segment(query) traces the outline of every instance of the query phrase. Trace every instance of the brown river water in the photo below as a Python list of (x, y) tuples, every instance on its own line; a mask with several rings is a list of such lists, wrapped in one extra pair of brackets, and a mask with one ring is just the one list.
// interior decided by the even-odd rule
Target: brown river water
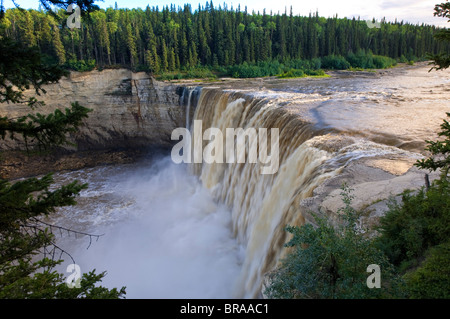
[[(265, 274), (273, 269), (283, 254), (283, 244), (287, 238), (283, 228), (288, 224), (303, 224), (305, 220), (298, 203), (311, 196), (314, 190), (328, 179), (339, 174), (342, 168), (357, 159), (381, 156), (394, 159), (398, 157), (416, 159), (424, 155), (425, 139), (435, 139), (446, 112), (450, 112), (450, 76), (448, 72), (428, 72), (429, 66), (422, 65), (374, 72), (336, 72), (329, 78), (232, 80), (213, 83), (192, 83), (204, 87), (199, 92), (196, 105), (184, 104), (189, 115), (186, 126), (191, 127), (193, 120), (203, 120), (203, 127), (215, 127), (224, 130), (228, 127), (275, 127), (280, 129), (279, 154), (279, 170), (274, 175), (260, 175), (260, 163), (212, 164), (175, 164), (167, 153), (134, 164), (107, 166), (59, 173), (55, 176), (60, 184), (75, 179), (89, 183), (89, 188), (81, 193), (77, 206), (62, 209), (50, 219), (52, 223), (102, 236), (90, 243), (88, 237), (63, 234), (57, 240), (72, 256), (83, 272), (95, 268), (99, 271), (107, 270), (108, 274), (102, 283), (110, 287), (127, 286), (127, 298), (259, 298)], [(65, 256), (62, 271), (73, 261)]]

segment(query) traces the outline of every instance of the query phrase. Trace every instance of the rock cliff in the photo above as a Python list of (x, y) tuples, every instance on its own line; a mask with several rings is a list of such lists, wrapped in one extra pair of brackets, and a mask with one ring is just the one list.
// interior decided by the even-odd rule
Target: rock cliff
[[(72, 72), (68, 78), (61, 79), (59, 83), (46, 86), (47, 93), (37, 98), (45, 102), (45, 106), (37, 108), (35, 112), (46, 114), (57, 108), (63, 109), (70, 106), (71, 102), (77, 101), (82, 105), (93, 110), (86, 121), (84, 126), (72, 136), (80, 151), (106, 149), (135, 148), (146, 147), (154, 145), (170, 147), (170, 137), (173, 129), (185, 125), (185, 111), (180, 105), (180, 97), (182, 93), (182, 87), (172, 85), (156, 81), (144, 72), (134, 73), (125, 69), (109, 70), (85, 72)], [(30, 113), (29, 107), (10, 104), (0, 104), (0, 114), (15, 117)], [(0, 144), (0, 149), (17, 149), (21, 144), (7, 139)], [(33, 89), (25, 94), (33, 94)]]
[[(62, 109), (70, 107), (70, 103), (77, 101), (82, 105), (93, 110), (81, 128), (69, 137), (78, 147), (66, 147), (58, 152), (46, 155), (28, 157), (17, 150), (25, 148), (22, 142), (7, 138), (0, 143), (2, 160), (0, 164), (0, 176), (7, 178), (14, 178), (39, 174), (62, 169), (78, 169), (83, 167), (104, 164), (129, 162), (140, 153), (145, 152), (154, 147), (168, 148), (172, 145), (171, 134), (173, 129), (185, 126), (185, 110), (180, 101), (183, 91), (183, 86), (169, 84), (155, 80), (144, 72), (134, 73), (126, 69), (110, 69), (102, 71), (72, 72), (69, 77), (63, 78), (57, 83), (45, 87), (47, 93), (37, 97), (46, 104), (33, 111), (28, 106), (0, 103), (0, 116), (17, 117), (32, 113), (49, 114), (57, 108)], [(25, 95), (35, 94), (33, 90), (28, 90)]]

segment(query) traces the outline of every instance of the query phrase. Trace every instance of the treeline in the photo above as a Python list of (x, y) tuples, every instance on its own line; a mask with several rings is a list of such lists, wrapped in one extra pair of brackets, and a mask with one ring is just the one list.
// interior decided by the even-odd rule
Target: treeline
[(399, 60), (408, 61), (423, 57), (428, 53), (449, 52), (449, 45), (434, 40), (433, 36), (437, 30), (435, 26), (415, 25), (401, 22), (391, 23), (382, 22), (380, 28), (369, 28), (366, 22), (356, 19), (319, 17), (318, 13), (303, 16), (293, 15), (292, 10), (288, 13), (249, 12), (240, 8), (216, 7), (210, 1), (194, 10), (189, 4), (177, 8), (173, 5), (162, 8), (147, 6), (146, 10), (111, 8), (98, 10), (82, 18), (81, 28), (69, 29), (66, 24), (69, 14), (62, 9), (54, 15), (42, 10), (29, 10), (9, 9), (0, 23), (0, 36), (8, 37), (31, 46), (37, 46), (48, 59), (78, 70), (87, 70), (95, 66), (102, 68), (125, 66), (137, 70), (149, 71), (158, 74), (169, 71), (187, 70), (201, 66), (222, 67), (271, 61), (312, 60), (325, 57), (330, 57), (327, 61), (335, 62), (342, 57), (356, 56), (362, 52), (375, 56), (384, 56)]

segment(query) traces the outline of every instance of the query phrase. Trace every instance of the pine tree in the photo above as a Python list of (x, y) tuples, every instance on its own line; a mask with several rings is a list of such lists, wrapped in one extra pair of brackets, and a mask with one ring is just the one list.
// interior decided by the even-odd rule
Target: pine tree
[(36, 38), (34, 32), (34, 23), (30, 11), (24, 11), (23, 15), (22, 16), (23, 21), (21, 21), (20, 27), (22, 32), (23, 42), (27, 45), (31, 47), (32, 46), (36, 46), (37, 44)]
[[(447, 50), (447, 52), (442, 53), (434, 55), (429, 53), (429, 57), (433, 59), (432, 64), (435, 66), (431, 69), (441, 70), (450, 67), (450, 55)], [(450, 1), (446, 1), (445, 3), (437, 4), (434, 10), (435, 10), (434, 15), (440, 17), (449, 19), (448, 22), (450, 22)], [(447, 27), (446, 29), (439, 31), (435, 36), (436, 39), (447, 44), (450, 44), (450, 31)]]
[(66, 55), (65, 49), (61, 41), (59, 28), (55, 25), (53, 25), (52, 32), (53, 30), (52, 42), (55, 52), (55, 53), (60, 64), (64, 64), (66, 60), (65, 54)]
[[(105, 276), (105, 272), (98, 274), (93, 271), (82, 276), (79, 288), (69, 289), (62, 274), (57, 273), (53, 268), (63, 260), (44, 258), (38, 256), (44, 252), (50, 252), (50, 256), (59, 249), (54, 242), (54, 235), (40, 217), (50, 214), (59, 207), (75, 204), (75, 196), (87, 186), (76, 181), (53, 190), (53, 175), (49, 174), (41, 178), (31, 178), (11, 183), (0, 176), (0, 298), (119, 298), (125, 294), (125, 289), (109, 289), (95, 285)], [(47, 64), (39, 51), (32, 42), (22, 43), (8, 37), (0, 37), (0, 103), (26, 104), (33, 107), (42, 103), (35, 97), (26, 97), (23, 91), (32, 87), (37, 95), (45, 93), (44, 85), (57, 82), (62, 76), (68, 74), (60, 66)], [(78, 128), (91, 111), (75, 102), (64, 111), (56, 110), (53, 114), (43, 115), (38, 113), (16, 118), (0, 117), (0, 135), (2, 139), (9, 138), (13, 139), (22, 138), (27, 144), (29, 149), (33, 148), (49, 150), (68, 143), (67, 133), (72, 132)], [(61, 1), (42, 0), (43, 5), (61, 3)], [(59, 33), (55, 32), (54, 35), (59, 37)], [(1, 14), (0, 21), (5, 18)], [(60, 250), (61, 255), (65, 251)]]
[(126, 42), (128, 47), (130, 58), (130, 64), (133, 69), (138, 63), (138, 59), (136, 45), (135, 38), (133, 34), (131, 24), (127, 24), (126, 29)]
[(169, 66), (168, 61), (168, 51), (165, 40), (163, 38), (162, 43), (162, 51), (161, 56), (162, 54), (161, 63), (161, 69), (163, 72), (167, 72)]
[[(50, 45), (48, 41), (48, 23), (44, 20), (55, 17), (51, 13), (33, 11), (7, 10), (0, 31), (1, 36), (7, 36), (30, 45), (37, 45), (42, 52), (57, 61), (72, 60), (95, 60), (98, 65), (111, 65), (118, 64), (135, 69), (143, 64), (148, 67), (147, 58), (149, 49), (156, 62), (159, 58), (160, 70), (167, 70), (171, 69), (184, 70), (192, 66), (230, 66), (244, 62), (252, 63), (274, 59), (284, 62), (294, 59), (306, 59), (321, 58), (331, 55), (340, 55), (347, 59), (349, 53), (356, 54), (363, 51), (404, 60), (424, 57), (427, 50), (444, 65), (446, 54), (441, 53), (449, 50), (446, 32), (437, 32), (437, 38), (432, 37), (436, 31), (435, 27), (424, 25), (420, 26), (401, 22), (393, 23), (383, 22), (381, 28), (370, 29), (365, 22), (357, 19), (320, 18), (317, 12), (308, 16), (294, 16), (293, 11), (275, 14), (259, 13), (237, 10), (230, 10), (227, 6), (215, 8), (210, 1), (204, 7), (200, 6), (193, 12), (190, 4), (178, 9), (173, 5), (164, 7), (161, 11), (158, 7), (147, 6), (146, 10), (110, 8), (93, 12), (91, 18), (82, 19), (81, 29), (69, 31), (64, 25), (66, 15), (64, 10), (57, 12), (54, 24), (59, 30), (59, 36), (51, 34)], [(445, 4), (437, 7), (436, 15), (445, 16)], [(156, 56), (152, 50), (156, 46)], [(172, 48), (175, 56), (173, 60)]]
[(170, 71), (174, 71), (176, 68), (176, 61), (175, 52), (174, 48), (171, 48), (170, 53), (168, 55), (168, 68)]

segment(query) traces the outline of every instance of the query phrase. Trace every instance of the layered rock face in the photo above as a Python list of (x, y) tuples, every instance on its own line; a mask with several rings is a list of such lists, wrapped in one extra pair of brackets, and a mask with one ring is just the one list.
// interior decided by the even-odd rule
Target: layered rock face
[[(67, 169), (76, 169), (98, 165), (130, 162), (154, 147), (161, 148), (168, 148), (172, 145), (171, 132), (176, 128), (185, 126), (185, 110), (180, 101), (184, 87), (156, 81), (144, 72), (135, 73), (125, 69), (84, 72), (72, 72), (68, 78), (63, 78), (57, 83), (45, 87), (47, 93), (36, 97), (46, 104), (32, 111), (28, 106), (4, 103), (0, 105), (0, 115), (14, 118), (33, 113), (50, 114), (57, 108), (63, 110), (75, 101), (93, 110), (78, 131), (71, 134), (70, 139), (77, 147), (67, 146), (52, 154), (29, 156), (18, 150), (24, 150), (24, 143), (19, 140), (12, 140), (8, 137), (0, 143), (1, 160), (0, 165), (0, 177), (11, 179)], [(28, 90), (25, 95), (35, 96), (34, 90)]]
[[(57, 108), (62, 109), (70, 107), (70, 103), (77, 101), (82, 105), (93, 110), (85, 121), (85, 125), (72, 135), (73, 140), (78, 146), (78, 151), (149, 147), (155, 145), (168, 148), (171, 144), (170, 138), (172, 130), (185, 124), (185, 110), (180, 104), (180, 98), (183, 88), (156, 81), (144, 72), (134, 73), (125, 69), (84, 72), (72, 72), (68, 78), (63, 78), (57, 84), (49, 85), (46, 89), (47, 93), (37, 98), (45, 102), (45, 106), (39, 108), (34, 111), (45, 115), (52, 112)], [(0, 104), (0, 115), (7, 115), (11, 118), (25, 115), (31, 112), (28, 107), (9, 104)], [(0, 144), (0, 149), (5, 150), (17, 149), (21, 146), (19, 142), (6, 139)], [(25, 94), (34, 94), (33, 89)]]

